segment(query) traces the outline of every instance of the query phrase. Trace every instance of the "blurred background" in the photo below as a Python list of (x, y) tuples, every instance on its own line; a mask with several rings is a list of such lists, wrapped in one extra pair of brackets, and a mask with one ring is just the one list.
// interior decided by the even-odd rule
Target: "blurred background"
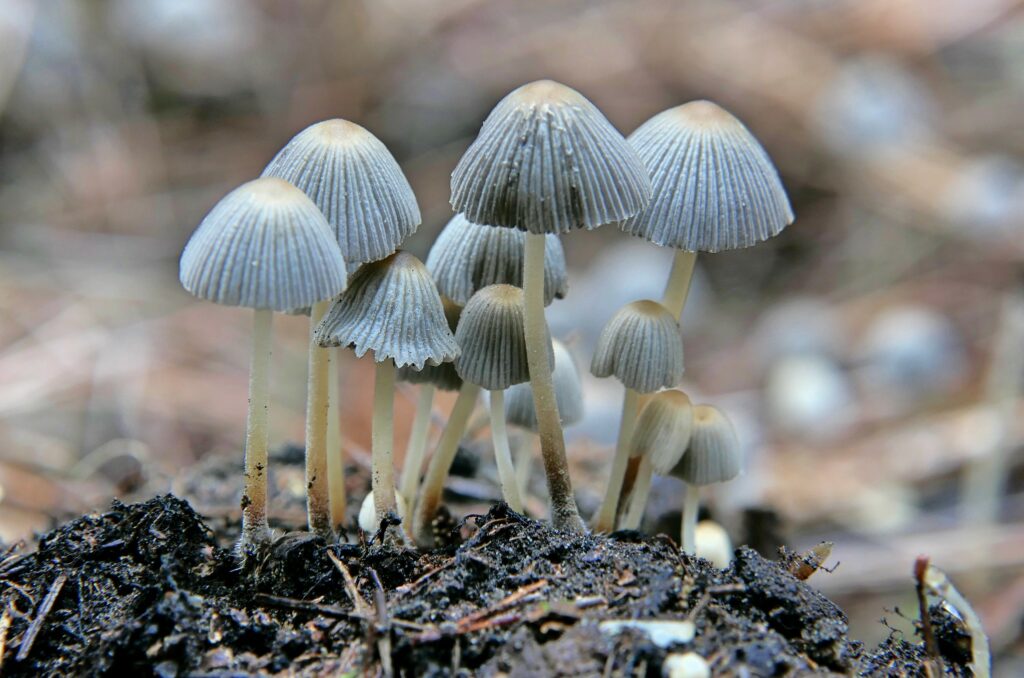
[[(776, 161), (798, 218), (778, 238), (750, 250), (701, 256), (684, 322), (688, 393), (732, 415), (748, 452), (745, 476), (712, 491), (708, 510), (741, 543), (748, 541), (771, 554), (781, 542), (800, 550), (830, 539), (838, 569), (810, 580), (850, 612), (853, 636), (874, 643), (916, 615), (910, 571), (915, 555), (929, 554), (975, 603), (1007, 668), (1020, 653), (1024, 583), (1024, 402), (1024, 15), (1012, 0), (691, 0), (577, 2), (446, 0), (305, 1), (175, 0), (84, 2), (5, 0), (0, 9), (0, 538), (11, 543), (110, 500), (199, 487), (195, 469), (221, 483), (210, 463), (241, 467), (251, 315), (191, 299), (177, 283), (177, 258), (189, 234), (219, 197), (258, 173), (288, 139), (311, 122), (338, 116), (361, 123), (384, 141), (401, 163), (418, 196), (425, 220), (406, 247), (422, 257), (449, 217), (449, 175), (490, 109), (510, 89), (537, 78), (555, 78), (583, 92), (626, 134), (655, 113), (695, 98), (711, 98), (744, 120)], [(548, 309), (553, 332), (570, 342), (585, 373), (596, 334), (622, 303), (661, 294), (672, 255), (610, 227), (563, 238), (571, 270), (569, 296)], [(568, 431), (580, 505), (589, 512), (599, 500), (618, 417), (620, 385), (586, 377), (587, 419)], [(302, 442), (307, 321), (283, 316), (276, 324), (271, 442)], [(372, 369), (348, 355), (343, 366), (344, 424), (355, 501), (365, 492)], [(658, 479), (646, 526), (677, 535), (679, 480)], [(488, 460), (472, 477), (452, 479), (466, 500), (497, 496)], [(415, 391), (401, 390), (396, 450), (403, 450)], [(206, 513), (238, 511), (232, 496), (218, 508), (195, 499)]]

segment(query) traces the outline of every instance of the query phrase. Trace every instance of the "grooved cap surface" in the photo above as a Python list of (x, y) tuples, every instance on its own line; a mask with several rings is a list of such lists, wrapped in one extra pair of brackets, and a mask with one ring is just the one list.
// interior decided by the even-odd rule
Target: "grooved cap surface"
[(393, 359), (397, 367), (412, 365), (419, 369), (425, 364), (434, 365), (453, 360), (459, 355), (459, 348), (446, 320), (440, 296), (425, 266), (413, 255), (400, 251), (381, 261), (363, 265), (354, 275), (347, 290), (332, 306), (315, 331), (316, 341), (323, 346), (352, 346), (358, 358), (373, 350), (375, 362)]
[(730, 480), (739, 474), (741, 466), (741, 453), (740, 444), (733, 425), (722, 411), (710, 405), (699, 405), (694, 408), (694, 426), (687, 452), (672, 471), (673, 474), (694, 485), (703, 485)]
[(179, 277), (184, 288), (193, 295), (219, 304), (283, 311), (305, 306), (333, 297), (346, 288), (346, 266), (339, 247), (323, 215), (303, 192), (283, 180), (270, 178), (251, 181), (235, 189), (219, 201), (204, 218), (186, 245), (180, 260)]
[(662, 475), (670, 471), (684, 454), (691, 437), (694, 419), (694, 409), (688, 396), (680, 390), (666, 390), (653, 395), (637, 419), (634, 431), (630, 441), (630, 453), (632, 457), (650, 456), (652, 467), (655, 473)]
[(642, 393), (651, 393), (661, 388), (675, 386), (683, 376), (683, 341), (678, 323), (671, 313), (660, 304), (648, 299), (628, 304), (618, 311), (607, 324), (600, 335), (591, 364), (591, 373), (598, 377), (614, 376), (626, 386)]
[[(427, 364), (418, 370), (410, 366), (406, 366), (399, 368), (396, 375), (398, 379), (410, 383), (421, 384), (430, 383), (440, 390), (451, 391), (458, 391), (463, 383), (455, 369), (454, 362), (444, 362), (438, 365)], [(442, 301), (446, 320), (450, 330), (454, 333), (463, 307), (442, 295)]]
[(741, 122), (722, 108), (709, 101), (694, 101), (660, 113), (641, 125), (629, 138), (650, 174), (653, 187), (652, 199), (641, 212), (622, 223), (621, 230), (660, 245), (690, 251), (714, 252), (749, 247), (776, 235), (795, 219), (792, 208), (776, 169), (763, 147)]
[(592, 229), (604, 224), (620, 221), (639, 212), (649, 199), (651, 188), (648, 173), (632, 148), (593, 104), (573, 89), (546, 79), (526, 85), (507, 95), (487, 117), (478, 136), (458, 164), (451, 178), (452, 207), (474, 223), (517, 228), (537, 233), (563, 233), (576, 228)]
[(525, 332), (525, 312), (523, 290), (510, 285), (491, 285), (477, 292), (469, 301), (463, 310), (455, 335), (463, 351), (455, 364), (457, 372), (464, 380), (490, 390), (503, 390), (515, 384), (529, 381)]
[[(552, 340), (554, 359), (554, 367), (552, 376), (558, 410), (563, 426), (569, 426), (582, 420), (584, 412), (584, 405), (581, 378), (574, 359), (569, 349), (561, 341)], [(534, 431), (538, 429), (532, 388), (529, 382), (512, 386), (507, 390), (505, 400), (506, 418), (509, 424), (516, 425)]]
[(373, 134), (357, 124), (339, 118), (315, 123), (299, 133), (282, 148), (264, 170), (263, 176), (274, 176), (286, 179), (305, 192), (322, 211), (333, 228), (347, 261), (353, 265), (382, 259), (395, 251), (407, 237), (415, 231), (421, 220), (420, 212), (410, 185), (391, 153)]
[[(462, 215), (455, 215), (441, 232), (431, 249), (425, 263), (436, 280), (441, 293), (464, 305), (473, 294), (484, 287), (494, 284), (506, 284), (523, 287), (522, 280), (526, 233), (521, 231), (472, 223)], [(564, 298), (568, 288), (568, 276), (563, 248), (557, 235), (550, 234), (545, 236), (544, 301), (546, 306), (555, 298)]]

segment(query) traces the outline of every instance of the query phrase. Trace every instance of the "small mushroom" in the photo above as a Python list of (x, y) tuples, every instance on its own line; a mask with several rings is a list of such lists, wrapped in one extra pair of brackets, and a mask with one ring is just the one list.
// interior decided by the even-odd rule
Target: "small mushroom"
[(629, 453), (630, 440), (633, 433), (641, 393), (651, 393), (660, 388), (676, 386), (683, 375), (683, 343), (677, 319), (658, 302), (642, 300), (628, 304), (616, 313), (601, 332), (591, 365), (591, 372), (598, 377), (614, 376), (625, 385), (620, 427), (607, 486), (602, 502), (593, 520), (593, 528), (597, 531), (607, 532), (613, 530), (619, 506)]
[[(359, 526), (362, 531), (371, 534), (375, 534), (380, 528), (380, 523), (377, 519), (375, 505), (374, 494), (371, 490), (365, 497), (360, 507), (357, 520)], [(397, 515), (404, 522), (407, 517), (407, 505), (405, 500), (400, 494), (396, 494), (395, 500), (397, 508)]]
[(527, 232), (523, 271), (528, 358), (554, 526), (580, 533), (584, 528), (574, 499), (565, 452), (564, 439), (547, 359), (548, 335), (544, 312), (545, 235), (621, 221), (639, 212), (650, 198), (650, 180), (644, 167), (633, 150), (594, 105), (576, 91), (547, 79), (520, 87), (505, 97), (486, 119), (478, 137), (463, 156), (452, 175), (452, 207), (474, 223), (514, 228)]
[(243, 524), (239, 550), (247, 559), (271, 539), (267, 519), (267, 454), (268, 374), (271, 345), (272, 313), (317, 304), (342, 292), (346, 285), (346, 270), (343, 255), (324, 216), (303, 192), (281, 179), (261, 178), (242, 185), (223, 198), (205, 217), (185, 247), (180, 264), (180, 280), (184, 288), (197, 297), (227, 305), (254, 308), (254, 326), (245, 453), (245, 479), (242, 506)]
[(709, 520), (703, 520), (697, 523), (695, 530), (695, 554), (699, 557), (709, 561), (718, 569), (726, 569), (731, 565), (734, 555), (732, 542), (727, 531), (719, 523)]
[(695, 553), (695, 533), (699, 504), (699, 486), (731, 480), (738, 475), (741, 469), (741, 447), (733, 425), (722, 411), (710, 405), (697, 405), (693, 412), (693, 431), (687, 451), (671, 471), (672, 475), (683, 479), (687, 484), (682, 515), (682, 550), (689, 553)]

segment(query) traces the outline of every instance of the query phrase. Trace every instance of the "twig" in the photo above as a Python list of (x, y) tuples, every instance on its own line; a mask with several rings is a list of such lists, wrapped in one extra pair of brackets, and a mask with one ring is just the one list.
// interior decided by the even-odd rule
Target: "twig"
[(697, 617), (709, 603), (712, 596), (725, 593), (740, 593), (746, 591), (746, 585), (737, 583), (735, 584), (726, 584), (710, 587), (706, 589), (704, 594), (688, 615), (688, 619), (692, 622), (695, 622)]
[(384, 590), (377, 573), (373, 568), (368, 568), (374, 584), (374, 591), (377, 625), (377, 646), (385, 678), (390, 678), (394, 675), (391, 649), (390, 627)]
[(457, 627), (465, 628), (473, 625), (478, 621), (495, 615), (506, 610), (516, 604), (523, 601), (524, 599), (548, 585), (548, 580), (541, 580), (522, 587), (493, 605), (466, 616), (457, 622)]
[(262, 593), (256, 593), (253, 598), (261, 604), (272, 607), (338, 618), (364, 618), (360, 614), (344, 609), (339, 606), (322, 604), (309, 601)]
[(930, 678), (937, 672), (940, 676), (944, 673), (942, 659), (935, 636), (928, 607), (925, 588), (925, 578), (929, 563), (928, 556), (919, 556), (915, 562), (913, 571), (916, 584), (916, 592), (918, 600), (920, 618), (925, 647), (930, 659), (925, 665), (925, 670)]
[(53, 582), (34, 619), (25, 634), (15, 659), (20, 662), (27, 657), (46, 618), (56, 601), (67, 579), (67, 574), (61, 573)]
[(328, 550), (327, 553), (332, 562), (342, 575), (350, 598), (351, 598), (357, 614), (361, 616), (367, 616), (368, 605), (360, 594), (353, 578), (350, 572), (343, 562), (332, 552)]

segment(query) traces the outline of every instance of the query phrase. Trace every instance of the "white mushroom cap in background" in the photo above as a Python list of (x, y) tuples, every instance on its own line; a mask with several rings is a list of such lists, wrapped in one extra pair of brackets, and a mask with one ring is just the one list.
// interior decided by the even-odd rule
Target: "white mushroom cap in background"
[[(554, 367), (552, 376), (559, 415), (563, 426), (570, 426), (581, 420), (584, 414), (584, 404), (581, 377), (570, 349), (562, 341), (552, 340), (554, 359)], [(536, 410), (530, 383), (522, 383), (510, 386), (505, 397), (505, 410), (508, 423), (534, 431), (537, 431)]]

